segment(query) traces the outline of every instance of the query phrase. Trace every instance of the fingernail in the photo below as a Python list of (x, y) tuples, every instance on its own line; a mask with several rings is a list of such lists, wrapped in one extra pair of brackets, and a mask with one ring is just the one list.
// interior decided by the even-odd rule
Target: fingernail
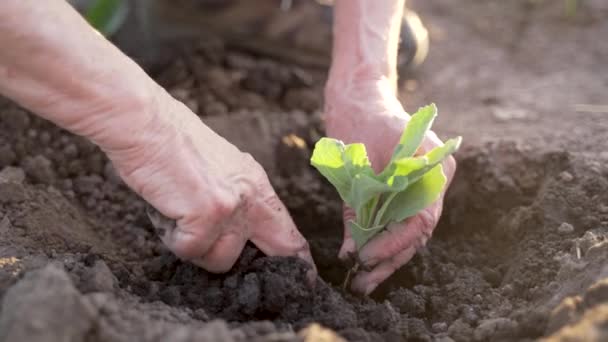
[(365, 295), (368, 296), (375, 290), (378, 285), (377, 283), (370, 283), (366, 288), (364, 292)]

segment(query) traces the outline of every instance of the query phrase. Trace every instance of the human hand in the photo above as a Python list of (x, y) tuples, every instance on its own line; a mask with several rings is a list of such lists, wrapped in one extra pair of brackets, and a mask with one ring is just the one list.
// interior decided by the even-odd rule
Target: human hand
[[(168, 103), (157, 103), (152, 110), (152, 117), (139, 133), (141, 137), (124, 146), (109, 146), (106, 151), (120, 175), (128, 185), (165, 216), (176, 220), (175, 224), (164, 226), (163, 242), (178, 256), (212, 272), (225, 272), (231, 268), (249, 239), (267, 255), (298, 256), (308, 262), (313, 268), (310, 276), (315, 277), (314, 265), (306, 241), (298, 231), (286, 209), (273, 190), (263, 169), (250, 155), (242, 152), (209, 129), (185, 106), (169, 97)], [(105, 127), (103, 131), (110, 131), (117, 135), (122, 134), (120, 127)]]
[(198, 117), (159, 86), (138, 66), (100, 35), (65, 1), (49, 1), (42, 9), (36, 1), (13, 1), (3, 1), (0, 10), (0, 44), (12, 48), (0, 50), (0, 93), (65, 129), (91, 140), (105, 151), (119, 173), (127, 184), (166, 217), (176, 220), (175, 228), (168, 229), (162, 238), (169, 248), (179, 256), (213, 272), (227, 271), (234, 264), (246, 242), (250, 240), (268, 255), (298, 256), (313, 266), (309, 275), (314, 276), (315, 270), (306, 241), (299, 233), (285, 208), (273, 190), (263, 169), (250, 155), (243, 153), (204, 125)]
[[(365, 143), (371, 164), (376, 172), (380, 172), (388, 163), (409, 118), (394, 94), (394, 88), (388, 79), (382, 78), (378, 80), (361, 80), (347, 84), (328, 84), (326, 92), (326, 127), (328, 136), (350, 143)], [(360, 271), (354, 277), (351, 284), (352, 290), (368, 295), (382, 282), (412, 258), (418, 249), (425, 245), (437, 223), (441, 214), (444, 194), (437, 201), (414, 216), (402, 222), (389, 225), (386, 230), (370, 241), (358, 253), (360, 261), (366, 270)], [(344, 207), (344, 241), (339, 254), (342, 259), (349, 258), (356, 250), (347, 222), (354, 219), (355, 214), (352, 209)], [(418, 153), (424, 153), (435, 147), (444, 145), (434, 132), (429, 132), (424, 140)], [(449, 183), (454, 175), (456, 164), (453, 158), (449, 157), (442, 164)]]

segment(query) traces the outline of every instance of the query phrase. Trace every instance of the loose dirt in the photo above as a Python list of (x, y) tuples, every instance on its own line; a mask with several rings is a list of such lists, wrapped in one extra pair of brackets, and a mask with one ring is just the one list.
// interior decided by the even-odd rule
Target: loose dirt
[(308, 165), (310, 147), (323, 133), (320, 117), (323, 72), (226, 48), (220, 40), (207, 40), (185, 49), (172, 63), (153, 75), (159, 82), (201, 116), (207, 124), (262, 162), (303, 234), (308, 238), (321, 275), (314, 289), (307, 287), (302, 262), (293, 258), (266, 257), (253, 246), (247, 246), (233, 270), (223, 275), (213, 275), (176, 259), (161, 243), (145, 214), (145, 203), (123, 184), (99, 148), (44, 121), (3, 99), (0, 105), (0, 341), (318, 341), (333, 334), (310, 324), (317, 323), (350, 341), (475, 341), (552, 340), (602, 341), (608, 337), (608, 157), (606, 108), (608, 41), (597, 38), (608, 34), (608, 13), (590, 0), (573, 20), (563, 20), (560, 3), (545, 1), (439, 1), (413, 3), (431, 30), (432, 50), (426, 65), (403, 78), (401, 95), (408, 111), (433, 101), (441, 110), (437, 128), (441, 136), (464, 135), (465, 145), (457, 155), (459, 168), (446, 200), (443, 217), (427, 247), (376, 291), (371, 298), (360, 298), (339, 289), (346, 269), (336, 258), (341, 241), (340, 203), (332, 188)]

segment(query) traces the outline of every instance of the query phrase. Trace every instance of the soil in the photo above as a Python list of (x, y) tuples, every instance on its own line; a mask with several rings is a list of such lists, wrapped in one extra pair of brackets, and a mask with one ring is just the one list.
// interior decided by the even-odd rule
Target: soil
[(332, 188), (307, 164), (311, 148), (296, 148), (288, 141), (297, 135), (310, 147), (323, 133), (320, 115), (324, 72), (224, 47), (222, 40), (207, 40), (187, 49), (153, 77), (200, 115), (207, 124), (262, 162), (303, 234), (308, 238), (321, 275), (314, 289), (306, 286), (303, 263), (293, 258), (266, 257), (253, 246), (247, 246), (234, 269), (223, 275), (211, 274), (177, 259), (162, 245), (145, 213), (145, 203), (123, 184), (102, 152), (88, 141), (68, 133), (3, 99), (0, 105), (0, 341), (337, 341), (340, 337), (350, 341), (503, 341), (543, 339), (550, 341), (600, 341), (608, 339), (608, 157), (606, 108), (608, 47), (608, 11), (600, 1), (587, 1), (573, 19), (563, 19), (561, 1), (459, 1), (412, 2), (429, 28), (432, 42), (430, 57), (420, 69), (403, 78), (401, 94), (407, 110), (435, 101), (442, 112), (436, 128), (440, 136), (464, 135), (465, 146), (457, 154), (459, 167), (445, 204), (444, 215), (427, 247), (379, 288), (371, 298), (358, 297), (339, 289), (346, 270), (337, 257), (341, 236), (340, 203)]

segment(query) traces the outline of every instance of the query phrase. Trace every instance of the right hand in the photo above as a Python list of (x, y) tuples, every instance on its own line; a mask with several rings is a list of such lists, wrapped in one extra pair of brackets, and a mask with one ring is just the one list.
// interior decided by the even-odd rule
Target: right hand
[(159, 88), (164, 93), (153, 102), (147, 120), (140, 120), (139, 127), (135, 134), (125, 140), (120, 126), (133, 126), (140, 115), (117, 117), (115, 127), (109, 127), (112, 123), (105, 122), (104, 132), (110, 132), (103, 140), (109, 142), (121, 142), (102, 145), (120, 175), (128, 185), (167, 218), (177, 220), (174, 229), (166, 229), (162, 240), (177, 256), (212, 272), (226, 272), (234, 265), (246, 243), (249, 239), (267, 255), (298, 256), (312, 266), (309, 277), (316, 277), (316, 270), (306, 241), (297, 229), (288, 212), (272, 188), (262, 167), (248, 154), (242, 152), (210, 129), (183, 104), (175, 100)]

